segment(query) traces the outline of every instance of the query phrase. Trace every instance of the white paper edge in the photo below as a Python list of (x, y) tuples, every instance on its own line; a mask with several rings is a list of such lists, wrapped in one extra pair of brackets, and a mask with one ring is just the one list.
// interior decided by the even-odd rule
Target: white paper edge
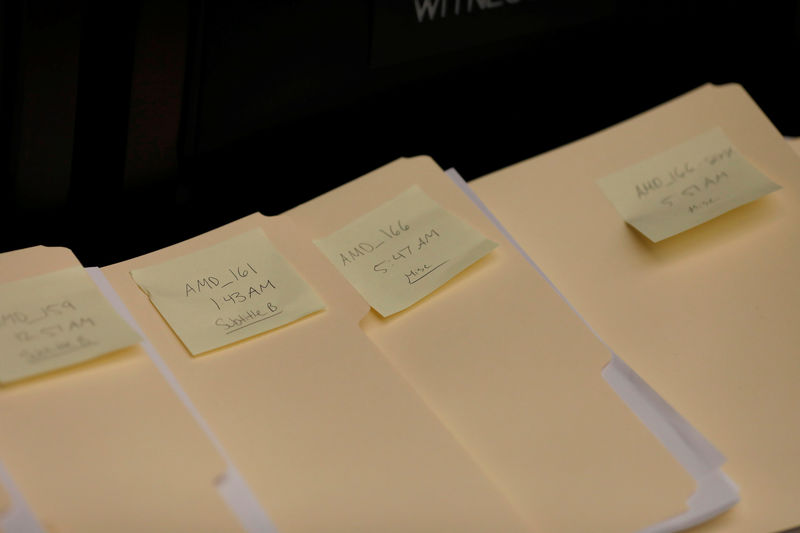
[[(141, 344), (156, 367), (203, 431), (226, 463), (226, 470), (213, 481), (218, 492), (247, 533), (279, 533), (219, 441), (159, 354), (155, 348), (135, 321), (133, 317), (99, 268), (92, 267), (85, 269), (89, 275), (112, 306), (127, 323), (137, 332), (143, 340)], [(7, 533), (17, 533), (12, 530)]]
[(695, 493), (687, 500), (688, 511), (645, 528), (640, 533), (665, 533), (679, 531), (702, 523), (729, 509), (739, 501), (739, 488), (719, 469), (726, 459), (715, 447), (618, 356), (571, 304), (478, 197), (453, 167), (445, 172), (453, 181), (481, 210), (508, 240), (549, 284), (611, 353), (611, 360), (600, 373), (618, 395), (693, 478), (696, 483)]
[(21, 492), (15, 484), (10, 474), (0, 460), (0, 483), (3, 487), (8, 495), (10, 502), (10, 506), (4, 513), (0, 513), (0, 529), (6, 533), (46, 533), (45, 529), (43, 528), (34, 515), (32, 510), (28, 505)]

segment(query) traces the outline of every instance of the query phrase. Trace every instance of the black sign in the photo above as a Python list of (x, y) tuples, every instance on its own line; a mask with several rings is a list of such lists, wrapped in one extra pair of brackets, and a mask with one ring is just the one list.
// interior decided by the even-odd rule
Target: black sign
[(613, 14), (616, 3), (612, 1), (492, 0), (374, 0), (373, 5), (373, 32), (371, 62), (372, 67), (391, 65), (440, 53), (474, 47), (511, 38), (548, 33), (567, 27), (595, 21)]

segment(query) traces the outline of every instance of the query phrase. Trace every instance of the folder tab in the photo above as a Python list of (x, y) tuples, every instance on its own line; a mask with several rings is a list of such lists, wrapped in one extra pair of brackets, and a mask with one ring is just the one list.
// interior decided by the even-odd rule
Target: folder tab
[(377, 347), (466, 449), (529, 525), (529, 531), (569, 531), (632, 532), (683, 512), (696, 483), (615, 394), (600, 374), (611, 355), (544, 279), (537, 275), (491, 222), (428, 156), (396, 160), (346, 185), (290, 210), (288, 214), (314, 236), (326, 235), (332, 225), (346, 225), (355, 210), (381, 205), (418, 184), (434, 201), (498, 244), (497, 248), (439, 289), (436, 294), (405, 312), (387, 319), (372, 311), (359, 320), (360, 331)]

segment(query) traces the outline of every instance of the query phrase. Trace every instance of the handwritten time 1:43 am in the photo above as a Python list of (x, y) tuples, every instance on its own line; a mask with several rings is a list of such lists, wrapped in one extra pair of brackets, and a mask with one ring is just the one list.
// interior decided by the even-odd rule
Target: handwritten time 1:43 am
[[(253, 274), (257, 276), (258, 272), (249, 262), (234, 268), (229, 268), (221, 277), (209, 276), (185, 283), (185, 297), (193, 295), (225, 288)], [(266, 278), (266, 281), (258, 280), (243, 286), (236, 285), (237, 290), (229, 290), (229, 292), (208, 297), (220, 311), (226, 304), (244, 303), (251, 299), (262, 295), (269, 289), (276, 290), (276, 286), (272, 280)]]

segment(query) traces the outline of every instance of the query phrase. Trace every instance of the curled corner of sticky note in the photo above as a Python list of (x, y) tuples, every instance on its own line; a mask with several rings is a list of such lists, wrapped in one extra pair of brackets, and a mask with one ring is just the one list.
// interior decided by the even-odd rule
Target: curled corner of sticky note
[(138, 282), (136, 276), (137, 270), (128, 271), (131, 278), (134, 282), (145, 295), (149, 298), (151, 297), (151, 293), (150, 292), (147, 288)]

